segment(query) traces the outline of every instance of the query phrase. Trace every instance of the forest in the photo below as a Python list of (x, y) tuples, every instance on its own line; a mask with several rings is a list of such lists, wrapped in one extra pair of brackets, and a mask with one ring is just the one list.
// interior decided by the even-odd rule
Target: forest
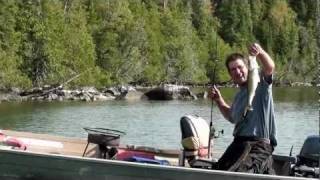
[(27, 88), (64, 84), (71, 88), (86, 86), (104, 87), (118, 85), (130, 84), (147, 86), (168, 83), (199, 85), (214, 83), (224, 83), (229, 82), (230, 78), (224, 64), (226, 56), (233, 52), (240, 52), (247, 55), (247, 47), (254, 42), (258, 42), (273, 58), (276, 64), (275, 82), (280, 85), (294, 82), (317, 83), (318, 63), (320, 47), (320, 5), (319, 1), (307, 0), (130, 0), (0, 0), (0, 89), (6, 89), (14, 87)]

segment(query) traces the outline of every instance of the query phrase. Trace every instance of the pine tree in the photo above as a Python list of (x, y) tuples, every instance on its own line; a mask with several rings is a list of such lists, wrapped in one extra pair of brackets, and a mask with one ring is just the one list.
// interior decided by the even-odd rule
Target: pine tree
[(17, 25), (16, 19), (18, 12), (18, 7), (15, 1), (0, 1), (0, 73), (0, 88), (9, 88), (14, 86), (21, 87), (30, 87), (30, 80), (18, 69), (21, 65), (22, 61), (21, 57), (17, 54), (21, 40), (20, 33), (15, 30)]
[(160, 18), (162, 14), (159, 12), (159, 8), (157, 4), (153, 1), (145, 1), (139, 2), (136, 3), (140, 5), (134, 10), (132, 10), (134, 14), (136, 19), (139, 19), (144, 22), (144, 29), (147, 37), (144, 52), (145, 56), (145, 60), (143, 62), (143, 71), (137, 81), (144, 84), (158, 84), (164, 81), (165, 76), (165, 72), (163, 67), (164, 65), (163, 59), (163, 55), (161, 51), (162, 44), (164, 43), (164, 38), (161, 32), (161, 25)]
[(219, 33), (226, 42), (231, 44), (231, 46), (235, 47), (243, 52), (247, 48), (248, 44), (254, 41), (253, 30), (253, 22), (252, 24), (250, 5), (248, 0), (241, 1), (241, 4), (236, 0), (227, 0), (220, 3), (217, 8), (217, 14), (219, 19), (222, 19), (221, 23), (221, 27)]
[(218, 19), (212, 16), (215, 12), (214, 6), (211, 1), (205, 0), (193, 0), (191, 2), (193, 11), (192, 16), (192, 21), (193, 25), (197, 31), (197, 34), (201, 41), (200, 43), (196, 44), (197, 48), (197, 52), (199, 55), (201, 62), (204, 66), (206, 70), (206, 76), (211, 80), (209, 81), (215, 83), (221, 81), (226, 81), (228, 77), (226, 70), (224, 66), (224, 58), (230, 51), (229, 45), (227, 45), (217, 33), (219, 25)]
[(289, 7), (286, 1), (282, 0), (283, 1), (276, 1), (271, 7), (268, 15), (272, 33), (274, 38), (274, 44), (272, 45), (272, 49), (275, 55), (276, 62), (278, 69), (278, 76), (281, 81), (285, 74), (287, 79), (291, 80), (295, 75), (295, 70), (298, 59), (298, 28), (295, 23), (296, 15), (294, 11)]
[(96, 55), (94, 42), (90, 32), (88, 31), (85, 9), (83, 5), (80, 1), (64, 1), (64, 25), (65, 30), (62, 37), (64, 38), (63, 43), (63, 47), (65, 48), (63, 58), (61, 63), (65, 72), (64, 79), (65, 80), (69, 79), (79, 74), (82, 74), (78, 78), (70, 83), (69, 84), (73, 86), (77, 85), (78, 86), (94, 85), (100, 79), (96, 79), (99, 75), (99, 69), (95, 66)]
[(96, 47), (98, 58), (98, 65), (110, 75), (112, 81), (116, 83), (126, 83), (134, 81), (137, 77), (138, 79), (143, 70), (142, 65), (146, 58), (144, 52), (146, 47), (147, 36), (144, 27), (143, 20), (139, 19), (135, 19), (129, 7), (129, 3), (126, 1), (120, 1), (110, 0), (107, 4), (107, 10), (106, 15), (103, 20), (103, 24), (95, 36)]
[(201, 65), (196, 49), (195, 42), (199, 41), (195, 31), (192, 26), (190, 19), (191, 18), (190, 7), (186, 6), (182, 14), (180, 15), (181, 9), (175, 8), (178, 7), (183, 8), (183, 5), (177, 3), (173, 10), (173, 8), (164, 12), (161, 21), (163, 25), (162, 32), (165, 37), (165, 42), (163, 45), (163, 49), (165, 65), (166, 75), (166, 80), (170, 82), (206, 82), (207, 80), (205, 74), (204, 69)]
[(46, 76), (48, 69), (48, 59), (44, 51), (44, 39), (45, 33), (44, 29), (43, 12), (41, 1), (34, 1), (22, 0), (18, 2), (19, 12), (17, 15), (17, 29), (19, 33), (21, 33), (22, 40), (19, 49), (18, 55), (22, 57), (23, 61), (22, 67), (22, 71), (30, 78), (34, 86), (41, 86)]

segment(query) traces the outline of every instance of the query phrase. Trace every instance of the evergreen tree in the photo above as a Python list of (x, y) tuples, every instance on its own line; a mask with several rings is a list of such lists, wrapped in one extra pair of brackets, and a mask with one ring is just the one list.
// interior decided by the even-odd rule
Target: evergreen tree
[(147, 36), (147, 41), (145, 47), (145, 55), (146, 59), (143, 62), (143, 71), (140, 77), (137, 81), (144, 84), (157, 84), (163, 82), (165, 77), (164, 64), (163, 59), (163, 55), (161, 51), (162, 44), (164, 43), (164, 38), (161, 32), (161, 25), (160, 18), (162, 14), (159, 12), (159, 8), (157, 4), (153, 1), (144, 1), (140, 2), (138, 1), (139, 6), (133, 11), (136, 19), (143, 18), (139, 20), (144, 22), (144, 29)]
[(316, 35), (317, 32), (316, 27), (316, 17), (317, 19), (316, 7), (313, 0), (309, 0), (305, 1), (301, 0), (294, 1), (290, 0), (289, 2), (294, 11), (297, 13), (297, 17), (299, 29), (299, 53), (298, 62), (296, 66), (295, 71), (298, 75), (299, 80), (306, 82), (310, 82), (312, 79), (316, 79), (316, 67), (317, 65), (315, 60), (317, 52)]
[(142, 73), (142, 61), (145, 61), (144, 52), (146, 40), (146, 32), (144, 31), (142, 21), (135, 21), (134, 17), (129, 7), (129, 3), (126, 1), (109, 0), (107, 6), (107, 10), (106, 15), (103, 20), (103, 24), (95, 36), (96, 46), (97, 44), (98, 65), (106, 71), (110, 76), (112, 81), (116, 83), (126, 83), (132, 81)]
[(99, 48), (100, 48), (97, 44), (98, 41), (101, 34), (101, 30), (103, 26), (104, 18), (106, 17), (107, 13), (107, 9), (108, 9), (110, 5), (109, 1), (99, 0), (83, 0), (82, 2), (87, 14), (87, 26), (88, 30), (90, 33), (94, 43), (95, 47), (96, 58), (95, 59), (95, 68), (93, 68), (94, 73), (93, 77), (95, 77), (97, 85), (100, 86), (108, 86), (114, 83), (111, 80), (111, 76), (110, 72), (108, 72), (100, 66), (99, 53)]
[[(70, 85), (75, 86), (93, 85), (101, 79), (95, 79), (100, 76), (100, 70), (96, 67), (95, 63), (96, 57), (95, 47), (93, 39), (88, 29), (86, 16), (85, 9), (80, 1), (65, 1), (64, 8), (64, 22), (65, 30), (62, 37), (65, 38), (62, 42), (63, 42), (63, 47), (65, 48), (62, 61), (61, 63), (64, 73), (67, 73), (64, 76), (64, 80), (69, 79), (81, 73), (81, 76), (70, 83)], [(99, 86), (102, 84), (98, 84)]]
[[(162, 32), (165, 37), (165, 42), (163, 46), (163, 50), (165, 62), (166, 76), (166, 80), (170, 82), (205, 82), (207, 81), (203, 67), (202, 67), (198, 56), (196, 52), (196, 48), (194, 42), (198, 41), (196, 34), (193, 28), (190, 20), (191, 16), (190, 9), (186, 8), (183, 12), (185, 14), (179, 14), (180, 10), (178, 8), (165, 11), (162, 17), (161, 21), (163, 25)], [(180, 3), (173, 7), (183, 7)]]
[(140, 0), (81, 0), (77, 1), (71, 0), (21, 0), (15, 1), (1, 0), (0, 5), (0, 88), (6, 88), (14, 86), (24, 87), (60, 84), (75, 76), (81, 75), (67, 85), (74, 86), (84, 86), (89, 85), (102, 86), (125, 83), (154, 84), (165, 82), (194, 83), (220, 82), (229, 80), (228, 72), (224, 66), (224, 59), (230, 53), (236, 51), (246, 53), (249, 43), (258, 42), (263, 46), (274, 59), (276, 64), (276, 80), (283, 82), (300, 81), (311, 82), (316, 78), (316, 74), (317, 40), (317, 28), (316, 24), (318, 15), (317, 7), (312, 0), (245, 0), (240, 3), (236, 0)]
[(48, 64), (47, 58), (43, 51), (44, 45), (44, 35), (45, 35), (43, 22), (42, 15), (41, 2), (30, 1), (26, 0), (18, 1), (19, 8), (19, 12), (17, 16), (17, 30), (21, 33), (22, 37), (22, 41), (19, 49), (19, 54), (23, 59), (22, 71), (27, 74), (27, 75), (31, 80), (34, 86), (41, 86), (41, 85), (46, 77), (46, 75), (48, 68), (47, 66)]
[(298, 28), (295, 23), (296, 15), (294, 11), (289, 7), (287, 1), (281, 0), (283, 1), (276, 1), (272, 6), (269, 11), (269, 18), (270, 25), (272, 29), (268, 29), (271, 31), (274, 38), (274, 44), (272, 45), (272, 49), (275, 55), (275, 61), (277, 65), (278, 71), (278, 77), (281, 81), (284, 76), (290, 80), (294, 77), (296, 66), (298, 59)]
[(221, 81), (226, 81), (228, 77), (227, 72), (224, 66), (224, 57), (228, 54), (230, 50), (229, 46), (225, 44), (225, 43), (217, 33), (218, 28), (219, 24), (218, 20), (211, 15), (215, 14), (215, 10), (213, 5), (210, 1), (206, 0), (191, 0), (193, 10), (192, 19), (193, 25), (196, 29), (201, 42), (197, 44), (197, 52), (199, 56), (202, 63), (205, 64), (206, 70), (206, 74), (210, 81), (214, 83)]
[(27, 1), (21, 0), (18, 22), (18, 29), (22, 34), (22, 42), (20, 48), (20, 53), (24, 61), (23, 68), (24, 71), (36, 86), (42, 86), (45, 84), (60, 84), (77, 75), (85, 72), (87, 76), (81, 76), (68, 85), (91, 85), (95, 83), (93, 76), (96, 69), (94, 64), (95, 56), (94, 45), (91, 36), (87, 31), (85, 14), (79, 2), (42, 0), (40, 1)]
[(13, 86), (22, 87), (28, 87), (31, 85), (29, 79), (18, 69), (21, 65), (22, 61), (21, 57), (17, 54), (19, 47), (20, 41), (21, 43), (20, 33), (16, 31), (16, 19), (18, 12), (18, 7), (15, 1), (5, 0), (0, 2), (0, 88), (8, 88)]
[(247, 48), (248, 44), (254, 41), (253, 30), (253, 22), (252, 24), (250, 5), (248, 0), (241, 1), (241, 4), (236, 0), (225, 0), (220, 3), (217, 8), (217, 15), (219, 19), (222, 19), (221, 23), (221, 27), (219, 33), (223, 38), (226, 42), (232, 44), (230, 45), (242, 51), (243, 51)]

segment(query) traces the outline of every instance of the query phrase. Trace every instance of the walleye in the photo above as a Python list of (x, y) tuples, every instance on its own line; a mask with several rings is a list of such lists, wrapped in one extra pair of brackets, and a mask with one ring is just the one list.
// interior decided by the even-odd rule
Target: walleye
[(248, 111), (252, 111), (253, 110), (252, 106), (252, 102), (254, 98), (256, 89), (260, 80), (258, 68), (259, 70), (259, 68), (258, 64), (256, 60), (256, 56), (249, 56), (248, 69), (247, 92), (248, 90), (247, 106), (244, 111), (244, 117), (246, 116)]

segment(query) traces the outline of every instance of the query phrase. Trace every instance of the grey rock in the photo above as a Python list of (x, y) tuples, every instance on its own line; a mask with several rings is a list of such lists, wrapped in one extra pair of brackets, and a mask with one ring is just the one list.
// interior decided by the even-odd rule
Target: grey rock
[(172, 100), (176, 99), (185, 100), (193, 100), (197, 99), (196, 95), (195, 95), (191, 92), (190, 88), (186, 86), (182, 86), (169, 84), (166, 84), (161, 87), (159, 87), (152, 89), (144, 94), (149, 100)]

